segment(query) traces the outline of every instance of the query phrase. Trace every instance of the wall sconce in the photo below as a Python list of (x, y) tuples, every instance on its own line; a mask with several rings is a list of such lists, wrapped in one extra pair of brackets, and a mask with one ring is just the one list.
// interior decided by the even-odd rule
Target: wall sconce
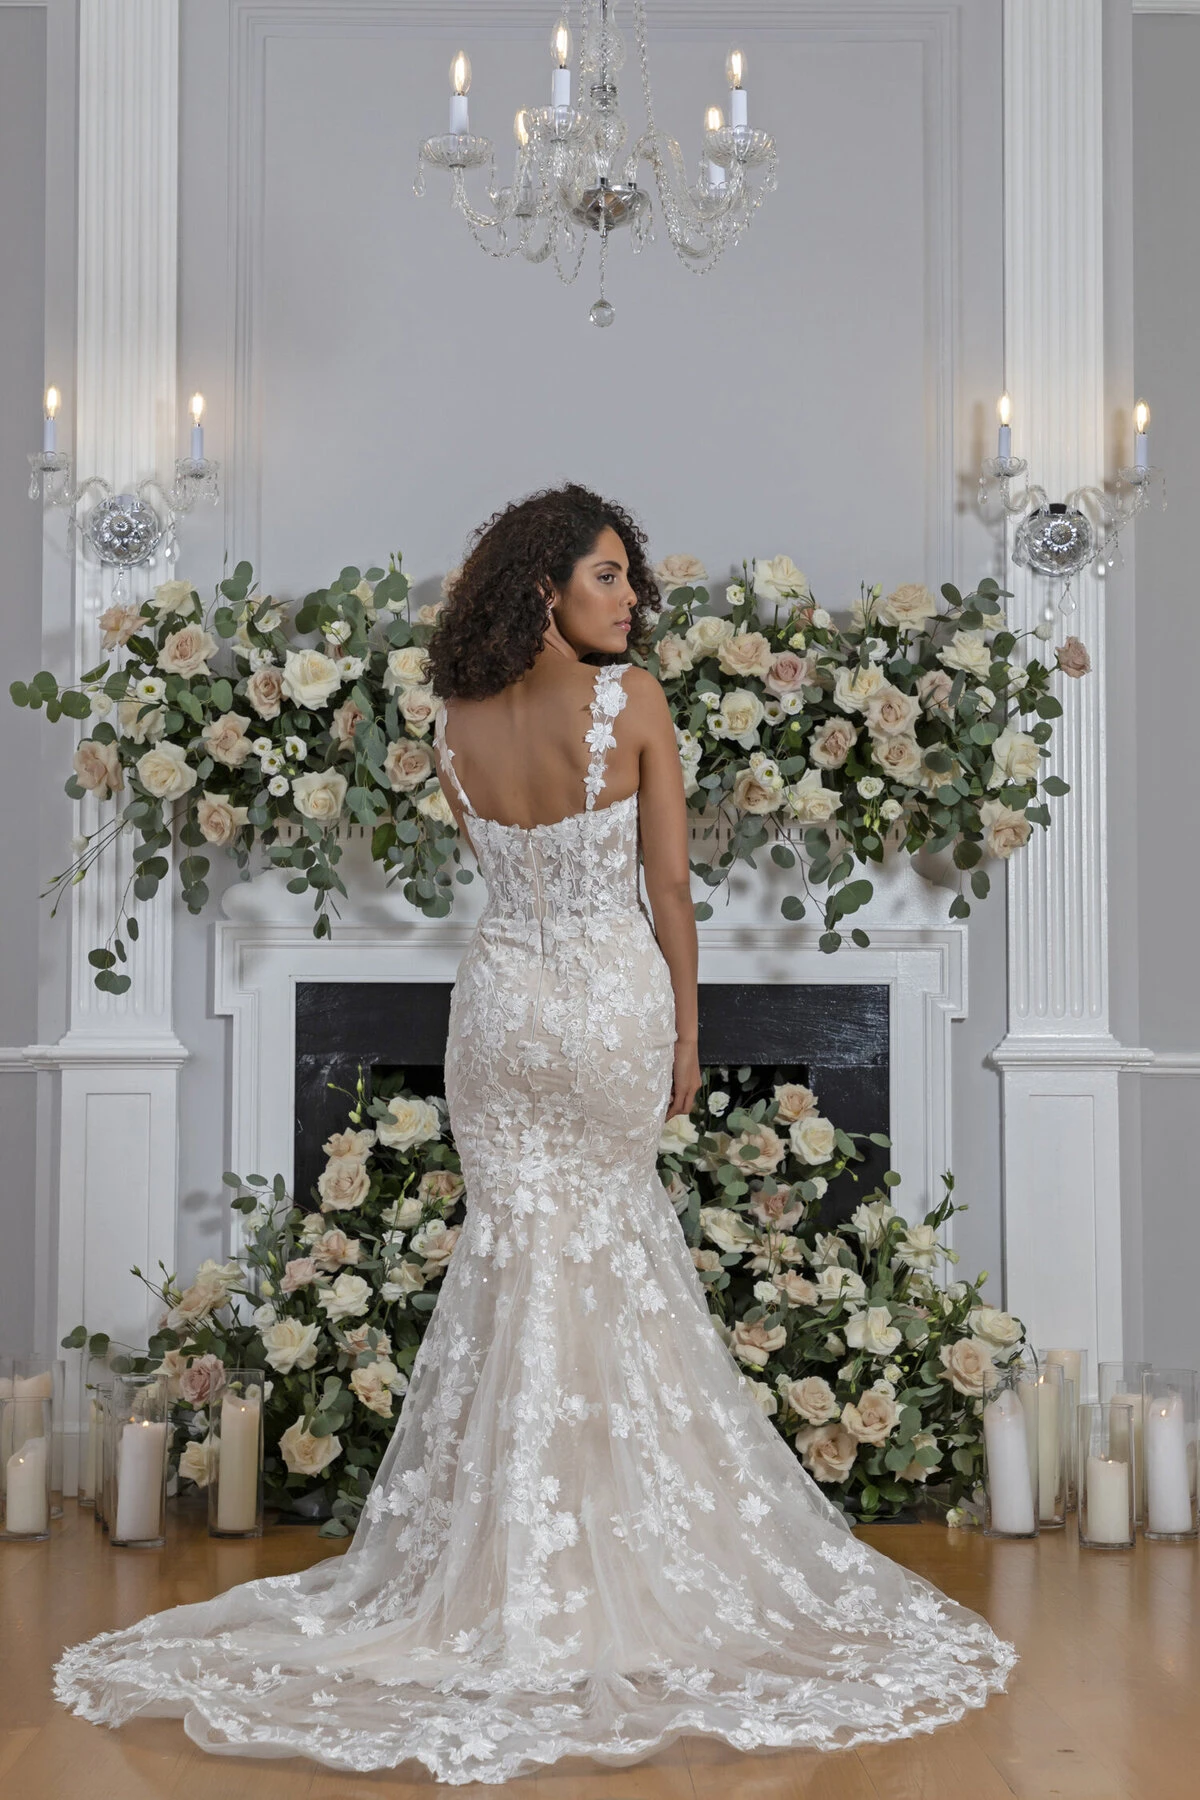
[[(1050, 502), (1044, 488), (1028, 482), (1018, 490), (1013, 484), (1028, 471), (1026, 460), (1012, 455), (1011, 402), (1006, 392), (998, 403), (999, 425), (997, 455), (982, 462), (978, 497), (983, 508), (992, 482), (996, 483), (1004, 515), (1019, 518), (1011, 554), (1015, 565), (1063, 582), (1059, 605), (1066, 612), (1075, 606), (1069, 589), (1073, 577), (1095, 560), (1100, 576), (1113, 568), (1119, 557), (1119, 533), (1148, 503), (1152, 486), (1158, 481), (1166, 509), (1164, 472), (1150, 465), (1148, 454), (1149, 407), (1141, 400), (1134, 409), (1135, 464), (1120, 469), (1114, 495), (1096, 486), (1076, 488), (1060, 502)], [(1054, 607), (1048, 599), (1037, 633), (1047, 639), (1053, 631)]]
[[(94, 474), (74, 484), (70, 454), (57, 449), (58, 390), (51, 386), (46, 393), (42, 449), (27, 456), (30, 468), (29, 497), (50, 506), (67, 508), (69, 538), (79, 529), (101, 564), (119, 569), (112, 597), (122, 596), (124, 570), (148, 562), (161, 548), (169, 563), (177, 557), (176, 517), (190, 512), (201, 499), (219, 502), (219, 464), (204, 457), (203, 396), (195, 393), (190, 403), (192, 422), (189, 456), (176, 459), (173, 484), (168, 488), (151, 476), (130, 491), (117, 493), (108, 482)], [(83, 503), (90, 494), (92, 503), (84, 510)]]

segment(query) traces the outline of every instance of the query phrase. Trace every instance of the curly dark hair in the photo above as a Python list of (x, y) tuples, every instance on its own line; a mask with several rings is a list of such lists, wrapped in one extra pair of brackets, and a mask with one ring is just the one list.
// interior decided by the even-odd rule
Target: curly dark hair
[(547, 600), (542, 589), (547, 577), (561, 590), (569, 581), (578, 561), (591, 552), (601, 531), (608, 525), (619, 535), (628, 555), (630, 584), (635, 594), (629, 646), (645, 649), (660, 597), (645, 553), (646, 535), (627, 511), (581, 485), (568, 483), (534, 493), (497, 511), (473, 532), (467, 556), (453, 581), (429, 648), (430, 680), (440, 698), (483, 699), (498, 692), (530, 670), (543, 645), (547, 620)]

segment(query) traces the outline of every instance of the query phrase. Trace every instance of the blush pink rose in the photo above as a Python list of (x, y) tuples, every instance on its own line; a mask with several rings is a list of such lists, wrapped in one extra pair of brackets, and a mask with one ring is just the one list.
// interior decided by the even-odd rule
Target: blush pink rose
[(225, 1369), (220, 1359), (210, 1352), (190, 1362), (177, 1378), (180, 1395), (185, 1401), (194, 1406), (208, 1405), (225, 1387)]

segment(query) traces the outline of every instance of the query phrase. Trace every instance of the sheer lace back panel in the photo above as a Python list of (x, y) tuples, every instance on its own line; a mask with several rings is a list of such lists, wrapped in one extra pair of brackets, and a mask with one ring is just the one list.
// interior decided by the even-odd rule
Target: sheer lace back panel
[[(419, 1761), (443, 1783), (501, 1782), (576, 1754), (613, 1764), (636, 1761), (682, 1733), (709, 1733), (741, 1748), (851, 1745), (926, 1732), (1002, 1687), (1014, 1654), (983, 1621), (858, 1541), (776, 1431), (716, 1329), (656, 1157), (671, 1084), (675, 1024), (668, 968), (636, 898), (637, 796), (601, 808), (605, 761), (624, 698), (619, 667), (598, 674), (583, 811), (532, 829), (469, 817), (490, 896), (453, 988), (445, 1071), (449, 1116), (466, 1183), (465, 1224), (438, 1240), (437, 1259), (453, 1251), (392, 1437), (348, 1554), (298, 1574), (260, 1579), (68, 1650), (58, 1666), (55, 1691), (85, 1717), (113, 1725), (139, 1712), (183, 1716), (189, 1737), (211, 1753), (308, 1756), (338, 1769), (369, 1770)], [(314, 1380), (347, 1366), (323, 1329)], [(419, 1282), (439, 1261), (403, 1263)]]

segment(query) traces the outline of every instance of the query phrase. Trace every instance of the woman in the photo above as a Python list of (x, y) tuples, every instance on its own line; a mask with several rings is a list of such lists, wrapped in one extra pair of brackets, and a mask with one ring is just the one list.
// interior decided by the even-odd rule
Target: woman
[[(577, 1753), (608, 1763), (634, 1762), (681, 1733), (713, 1734), (739, 1747), (847, 1746), (928, 1731), (1002, 1688), (1015, 1654), (979, 1619), (858, 1542), (758, 1408), (713, 1325), (675, 1211), (655, 1171), (663, 1117), (690, 1108), (698, 1086), (696, 969), (681, 771), (666, 701), (653, 677), (616, 659), (643, 635), (656, 598), (640, 531), (624, 511), (571, 484), (508, 507), (482, 527), (454, 585), (432, 648), (441, 783), (487, 880), (488, 900), (455, 984), (446, 1061), (447, 1101), (468, 1190), (467, 1220), (416, 1363), (399, 1422), (347, 1556), (292, 1576), (263, 1579), (75, 1648), (59, 1663), (58, 1694), (87, 1717), (114, 1724), (138, 1712), (183, 1716), (189, 1737), (214, 1753), (305, 1756), (359, 1771), (419, 1760), (442, 1782), (499, 1782)], [(653, 928), (638, 898), (639, 841)]]

